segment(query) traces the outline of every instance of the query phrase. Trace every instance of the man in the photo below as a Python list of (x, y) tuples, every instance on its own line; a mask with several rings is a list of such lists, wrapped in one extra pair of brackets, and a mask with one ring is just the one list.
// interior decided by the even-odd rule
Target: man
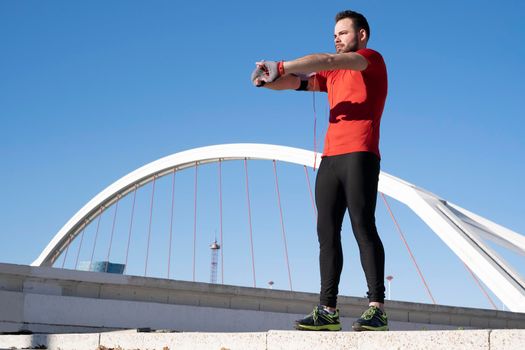
[[(371, 33), (365, 16), (353, 11), (343, 11), (336, 15), (334, 32), (335, 54), (313, 54), (295, 60), (278, 62), (268, 61), (257, 62), (257, 66), (252, 74), (252, 81), (255, 86), (279, 90), (289, 89), (327, 92), (330, 106), (330, 119), (325, 141), (322, 161), (317, 174), (315, 191), (318, 214), (317, 230), (320, 247), (320, 268), (321, 280), (320, 303), (311, 314), (296, 322), (296, 328), (302, 330), (340, 330), (339, 311), (336, 307), (339, 282), (343, 264), (343, 256), (341, 244), (341, 228), (344, 215), (348, 208), (354, 234), (359, 247), (361, 262), (366, 277), (368, 288), (369, 307), (352, 326), (355, 331), (372, 330), (388, 330), (387, 316), (383, 309), (385, 293), (384, 280), (384, 249), (375, 225), (375, 212), (378, 180), (380, 168), (379, 137), (380, 122), (387, 93), (387, 76), (385, 64), (381, 55), (377, 52), (366, 47)], [(305, 75), (308, 71), (316, 74)]]

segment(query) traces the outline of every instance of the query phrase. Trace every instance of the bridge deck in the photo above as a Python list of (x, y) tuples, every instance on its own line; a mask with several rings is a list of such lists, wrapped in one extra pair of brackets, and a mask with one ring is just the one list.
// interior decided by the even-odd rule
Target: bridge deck
[[(259, 332), (269, 339), (280, 334), (297, 334), (275, 332), (275, 330), (290, 331), (294, 321), (308, 313), (318, 300), (318, 294), (189, 282), (59, 269), (44, 267), (35, 267), (0, 263), (0, 333), (27, 331), (34, 333), (85, 333), (89, 334), (145, 327), (176, 330), (182, 332), (235, 332)], [(390, 329), (394, 331), (452, 331), (464, 329), (525, 329), (525, 314), (499, 311), (412, 303), (397, 301), (386, 301)], [(368, 303), (364, 298), (342, 296), (339, 301), (343, 331), (349, 331), (352, 323), (361, 313)], [(341, 332), (347, 337), (361, 339), (357, 334)], [(459, 332), (459, 336), (477, 333)], [(391, 332), (397, 337), (404, 333)], [(171, 338), (180, 336), (172, 333)], [(426, 336), (433, 333), (422, 332)]]

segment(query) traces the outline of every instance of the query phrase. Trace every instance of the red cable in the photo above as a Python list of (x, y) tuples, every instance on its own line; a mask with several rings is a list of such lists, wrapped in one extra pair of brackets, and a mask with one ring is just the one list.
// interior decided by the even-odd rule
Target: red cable
[(304, 166), (308, 187), (312, 205), (314, 216), (314, 225), (318, 224), (317, 223), (317, 212), (315, 204), (315, 202), (313, 194), (309, 177), (308, 171), (306, 166)]
[(77, 269), (78, 267), (78, 262), (81, 249), (83, 243), (84, 233), (85, 230), (87, 226), (87, 219), (82, 230), (81, 235), (81, 240), (79, 246), (75, 263), (75, 265), (74, 269)]
[(248, 217), (249, 221), (250, 237), (251, 253), (252, 261), (252, 265), (253, 283), (254, 289), (256, 286), (255, 266), (254, 259), (253, 238), (252, 230), (251, 213), (251, 208), (249, 192), (248, 173), (247, 163), (247, 159), (245, 157), (244, 162), (245, 169), (246, 185), (247, 200), (248, 208)]
[(465, 267), (469, 272), (477, 284), (480, 289), (488, 300), (489, 302), (492, 306), (494, 310), (498, 310), (497, 306), (495, 304), (492, 299), (486, 291), (481, 284), (479, 280), (475, 275), (471, 269), (464, 263), (463, 263)]
[(128, 258), (129, 252), (130, 242), (131, 238), (132, 230), (134, 215), (135, 203), (136, 199), (137, 185), (135, 185), (133, 199), (132, 209), (131, 213), (129, 230), (127, 247), (126, 251), (125, 268), (124, 266), (125, 272), (127, 269)]
[(220, 158), (219, 161), (219, 198), (220, 220), (220, 237), (221, 259), (221, 283), (224, 284), (224, 272), (223, 251), (224, 247), (223, 246), (223, 217), (222, 196), (222, 162)]
[(316, 171), (317, 150), (316, 133), (317, 116), (316, 109), (315, 92), (316, 78), (315, 74), (314, 77), (314, 90), (312, 90), (313, 102), (314, 122), (313, 132), (314, 154), (314, 161), (313, 170)]
[(100, 208), (100, 212), (98, 217), (96, 233), (94, 241), (92, 253), (91, 257), (90, 264), (91, 265), (93, 261), (96, 244), (96, 242), (98, 237), (99, 227), (101, 219), (102, 213), (102, 205)]
[(169, 242), (168, 263), (168, 268), (167, 277), (169, 280), (170, 276), (171, 254), (172, 244), (172, 236), (173, 220), (174, 204), (175, 184), (175, 169), (173, 170), (172, 187), (172, 201), (171, 208), (170, 229)]
[(197, 214), (197, 197), (198, 191), (197, 193), (198, 186), (197, 188), (198, 180), (198, 164), (199, 163), (195, 162), (195, 175), (194, 196), (194, 232), (193, 243), (193, 282), (195, 282), (195, 271), (196, 265), (195, 261), (196, 251), (196, 236)]
[(397, 221), (394, 216), (392, 211), (383, 193), (381, 193), (381, 195), (389, 213), (394, 222), (401, 237), (401, 238), (405, 245), (415, 266), (420, 277), (425, 287), (427, 292), (431, 299), (433, 303), (433, 304), (437, 304), (430, 290), (422, 273), (410, 248), (400, 227)]
[(61, 268), (63, 269), (65, 265), (65, 261), (66, 261), (69, 248), (70, 241), (70, 237), (67, 242), (66, 250), (65, 253)]
[(146, 257), (144, 275), (146, 278), (147, 274), (147, 270), (149, 255), (150, 240), (151, 234), (152, 217), (153, 211), (154, 198), (155, 190), (156, 176), (154, 176), (153, 179), (152, 189), (152, 193), (150, 205), (150, 215), (149, 222), (148, 235), (147, 246)]
[(280, 216), (282, 231), (284, 245), (285, 251), (285, 257), (288, 271), (288, 275), (290, 290), (293, 291), (291, 276), (290, 266), (289, 262), (287, 244), (285, 229), (280, 195), (276, 166), (276, 162), (277, 161), (273, 160), (273, 165), (275, 177), (276, 185), (276, 189), (279, 209), (280, 211)]
[(120, 200), (120, 195), (118, 195), (118, 198), (115, 204), (115, 209), (113, 221), (112, 226), (111, 234), (110, 238), (110, 242), (108, 250), (107, 260), (108, 264), (106, 266), (106, 273), (107, 271), (108, 266), (109, 268), (110, 255), (114, 233), (116, 218), (118, 210), (118, 204)]

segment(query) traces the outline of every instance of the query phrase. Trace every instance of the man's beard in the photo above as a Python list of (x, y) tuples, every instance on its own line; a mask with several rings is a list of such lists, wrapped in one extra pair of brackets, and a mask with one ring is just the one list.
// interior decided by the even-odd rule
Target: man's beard
[(349, 48), (344, 48), (344, 47), (340, 50), (335, 49), (337, 53), (341, 53), (356, 52), (358, 49), (358, 44), (356, 41), (353, 45), (348, 47)]
[(358, 44), (356, 41), (353, 45), (346, 50), (344, 51), (347, 52), (356, 52), (358, 49)]

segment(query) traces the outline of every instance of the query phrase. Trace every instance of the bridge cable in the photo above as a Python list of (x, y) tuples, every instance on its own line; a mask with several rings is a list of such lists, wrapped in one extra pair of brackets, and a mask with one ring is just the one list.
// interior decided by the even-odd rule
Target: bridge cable
[(124, 268), (126, 271), (127, 267), (129, 253), (129, 250), (131, 238), (133, 223), (135, 207), (136, 199), (136, 195), (138, 186), (136, 185), (135, 185), (133, 197), (132, 209), (131, 212), (129, 229), (127, 247), (126, 251), (125, 266)]
[(83, 227), (80, 235), (81, 237), (80, 243), (78, 249), (76, 258), (75, 263), (74, 269), (76, 269), (78, 268), (78, 264), (80, 253), (82, 247), (84, 235), (85, 230), (87, 226), (87, 219), (85, 223), (84, 222), (84, 227)]
[(152, 218), (154, 202), (155, 189), (156, 179), (156, 175), (154, 175), (153, 180), (152, 189), (152, 193), (150, 205), (150, 215), (149, 220), (148, 235), (147, 244), (146, 257), (144, 275), (146, 278), (147, 274), (147, 270), (149, 255), (149, 251), (151, 234)]
[(224, 265), (223, 252), (224, 248), (223, 243), (223, 215), (222, 194), (222, 161), (220, 158), (218, 162), (219, 180), (219, 205), (220, 227), (220, 240), (221, 262), (221, 284), (224, 284)]
[(193, 249), (193, 282), (195, 282), (195, 275), (196, 261), (195, 263), (196, 255), (196, 246), (197, 214), (197, 205), (198, 183), (198, 162), (195, 162), (195, 168), (194, 189), (194, 216)]
[(479, 280), (475, 275), (471, 269), (464, 263), (463, 264), (470, 274), (482, 292), (488, 300), (489, 302), (492, 306), (494, 310), (498, 310), (497, 306), (495, 304), (490, 296), (482, 285)]
[(175, 186), (175, 177), (176, 171), (177, 170), (173, 169), (172, 186), (172, 198), (170, 219), (169, 240), (168, 262), (167, 275), (168, 280), (170, 277), (171, 255), (172, 247), (173, 218), (174, 216)]
[(105, 272), (107, 272), (108, 267), (109, 269), (110, 255), (112, 244), (114, 234), (116, 219), (118, 210), (118, 206), (121, 196), (119, 193), (118, 198), (115, 204), (115, 208), (113, 220), (111, 233), (110, 240), (107, 257), (107, 262)]
[(103, 206), (100, 207), (100, 212), (98, 216), (96, 234), (95, 232), (95, 237), (93, 246), (92, 253), (90, 261), (90, 264), (92, 264), (94, 256), (96, 244), (98, 237), (100, 223), (103, 211)]
[(383, 193), (380, 193), (382, 198), (391, 217), (399, 233), (401, 238), (405, 245), (413, 262), (422, 281), (425, 287), (427, 292), (431, 299), (434, 305), (436, 302), (424, 277), (411, 250), (399, 225)]
[(248, 208), (248, 214), (250, 239), (251, 251), (252, 263), (253, 285), (254, 289), (256, 286), (255, 264), (254, 259), (253, 238), (251, 212), (251, 208), (249, 192), (248, 171), (247, 162), (247, 158), (245, 158), (244, 161), (245, 174), (246, 182), (247, 204)]
[(71, 240), (71, 238), (69, 237), (66, 243), (67, 244), (66, 246), (66, 250), (64, 256), (64, 257), (61, 268), (63, 269), (65, 264), (65, 262), (67, 258), (69, 247)]
[(286, 262), (287, 266), (289, 283), (290, 291), (293, 291), (291, 275), (289, 260), (288, 253), (286, 236), (285, 229), (281, 200), (279, 188), (277, 172), (276, 166), (276, 162), (277, 161), (273, 160), (273, 165), (275, 177), (276, 190), (280, 215), (281, 224), (283, 240), (284, 243), (285, 257)]

